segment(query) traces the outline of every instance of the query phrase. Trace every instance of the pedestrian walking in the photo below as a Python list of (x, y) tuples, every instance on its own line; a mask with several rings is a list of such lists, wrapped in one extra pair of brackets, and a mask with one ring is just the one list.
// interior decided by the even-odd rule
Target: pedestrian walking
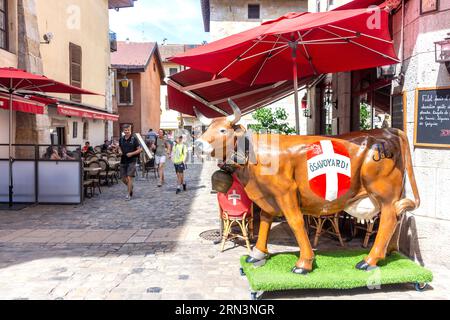
[(186, 168), (186, 162), (188, 150), (186, 145), (183, 142), (183, 137), (181, 136), (176, 139), (176, 143), (173, 149), (172, 157), (175, 168), (178, 184), (176, 194), (181, 193), (182, 188), (185, 192), (187, 189), (187, 187), (184, 175)]
[(121, 155), (121, 173), (122, 181), (127, 187), (128, 192), (126, 198), (127, 201), (132, 200), (134, 188), (133, 184), (133, 180), (136, 175), (136, 163), (139, 156), (142, 151), (142, 149), (137, 138), (131, 133), (131, 126), (126, 124), (123, 128), (123, 132), (124, 134), (121, 138), (119, 142), (119, 152)]
[(165, 177), (164, 173), (165, 169), (165, 165), (167, 161), (167, 157), (171, 158), (172, 149), (170, 144), (165, 136), (165, 130), (160, 129), (155, 143), (153, 147), (155, 154), (155, 163), (158, 167), (159, 174), (160, 180), (157, 187), (162, 187), (165, 181)]

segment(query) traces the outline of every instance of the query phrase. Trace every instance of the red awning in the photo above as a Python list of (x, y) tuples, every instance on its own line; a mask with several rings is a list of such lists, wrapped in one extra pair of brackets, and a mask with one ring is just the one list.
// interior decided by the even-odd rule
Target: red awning
[[(250, 86), (232, 81), (226, 78), (214, 78), (212, 74), (193, 69), (189, 69), (180, 73), (173, 75), (168, 82), (168, 91), (169, 105), (170, 109), (178, 111), (182, 113), (195, 116), (193, 109), (194, 106), (206, 116), (212, 118), (232, 114), (232, 111), (227, 101), (230, 97), (240, 108), (244, 114), (268, 105), (276, 101), (286, 97), (293, 93), (293, 81), (281, 81), (276, 83)], [(300, 81), (300, 85), (304, 85), (314, 78), (308, 78)]]
[[(44, 114), (46, 104), (30, 99), (24, 98), (13, 94), (13, 110), (16, 111), (35, 114)], [(9, 94), (4, 93), (0, 93), (0, 108), (8, 110), (9, 108)]]
[(59, 105), (58, 104), (57, 109), (58, 114), (66, 116), (85, 118), (92, 119), (111, 121), (118, 121), (119, 117), (118, 115), (115, 115), (104, 112), (98, 111), (88, 110), (86, 109), (69, 106), (63, 105)]

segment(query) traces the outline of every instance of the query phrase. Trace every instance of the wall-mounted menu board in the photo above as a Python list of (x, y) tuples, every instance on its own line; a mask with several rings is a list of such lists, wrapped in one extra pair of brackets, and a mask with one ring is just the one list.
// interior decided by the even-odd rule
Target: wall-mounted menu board
[(450, 87), (444, 87), (440, 88), (420, 88), (416, 90), (416, 107), (415, 122), (414, 145), (417, 146), (433, 147), (450, 148)]

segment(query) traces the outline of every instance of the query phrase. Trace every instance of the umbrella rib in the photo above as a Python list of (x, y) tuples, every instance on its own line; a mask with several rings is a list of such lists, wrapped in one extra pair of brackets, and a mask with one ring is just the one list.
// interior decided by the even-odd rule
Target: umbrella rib
[(235, 63), (239, 61), (242, 61), (242, 56), (244, 55), (255, 47), (261, 41), (265, 39), (266, 37), (265, 35), (264, 37), (256, 42), (242, 54), (240, 55), (235, 59), (228, 65), (217, 74), (218, 75), (220, 75)]
[[(261, 65), (250, 86), (253, 86), (260, 73), (270, 57), (272, 57), (271, 56), (270, 52), (266, 57), (264, 61)], [(279, 35), (276, 42), (273, 46), (272, 49), (274, 49), (278, 42), (281, 36), (282, 35)]]
[(11, 85), (11, 89), (15, 91), (17, 90), (17, 87), (26, 79), (21, 79), (17, 84), (17, 85), (13, 87)]
[(250, 59), (264, 54), (267, 53), (277, 50), (285, 48), (289, 47), (288, 46), (288, 44), (285, 44), (285, 45), (272, 49), (268, 50), (255, 54), (251, 56), (250, 56), (240, 59), (240, 61), (242, 61)]
[(286, 46), (286, 47), (279, 51), (273, 55), (272, 55), (268, 58), (271, 59), (278, 55), (279, 54), (283, 52), (290, 47), (288, 46)]
[(387, 43), (392, 44), (393, 42), (389, 40), (387, 40), (377, 37), (373, 36), (363, 33), (348, 29), (332, 25), (327, 25), (330, 27), (338, 29), (349, 32), (362, 35), (363, 36), (370, 38)]
[(317, 75), (317, 71), (314, 65), (313, 65), (311, 57), (306, 47), (306, 45), (307, 44), (303, 43), (303, 38), (300, 32), (298, 31), (299, 38), (301, 42), (307, 56), (308, 61), (312, 69), (313, 69), (314, 75)]
[(43, 93), (45, 93), (46, 92), (40, 89), (43, 88), (51, 86), (55, 84), (56, 83), (51, 83), (40, 85), (35, 85), (31, 83), (30, 83), (31, 85), (27, 87), (24, 87), (19, 90), (24, 91), (29, 91), (34, 88)]
[(245, 97), (247, 97), (258, 93), (272, 89), (278, 88), (280, 86), (286, 83), (288, 81), (281, 81), (274, 84), (250, 91), (248, 91), (225, 98), (218, 100), (210, 102), (211, 104), (215, 105), (220, 104), (225, 102), (229, 99), (234, 99), (232, 100), (239, 99)]
[[(352, 40), (348, 40), (349, 42), (353, 44), (361, 47), (366, 49), (370, 51), (378, 54), (384, 57), (392, 60), (397, 62), (398, 64), (400, 61), (398, 59), (391, 57), (374, 49), (368, 47)], [(321, 28), (319, 28), (323, 31), (332, 34), (336, 36), (340, 36), (339, 35), (334, 33), (331, 31)]]
[(183, 86), (178, 83), (172, 79), (169, 79), (168, 84), (169, 85), (195, 100), (203, 104), (209, 108), (225, 116), (229, 116), (228, 115), (227, 113), (216, 106), (208, 102), (208, 101), (196, 94), (191, 91), (183, 91)]
[[(324, 43), (330, 41), (340, 40), (344, 38), (347, 39), (355, 39), (359, 37), (357, 36), (350, 36), (346, 37), (330, 38), (325, 39), (311, 40), (302, 41), (298, 41), (299, 44), (314, 44), (319, 43), (317, 44)], [(276, 43), (278, 42), (272, 41), (265, 41), (262, 43), (269, 43), (271, 44)], [(288, 41), (288, 43), (290, 42), (292, 41)]]

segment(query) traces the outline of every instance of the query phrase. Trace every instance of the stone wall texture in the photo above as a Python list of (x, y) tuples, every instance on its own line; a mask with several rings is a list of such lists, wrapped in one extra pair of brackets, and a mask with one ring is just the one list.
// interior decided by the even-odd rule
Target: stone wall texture
[[(434, 42), (443, 40), (450, 31), (450, 1), (440, 1), (440, 11), (420, 16), (419, 1), (410, 1), (405, 5), (404, 38), (404, 60), (403, 71), (405, 75), (403, 87), (394, 82), (394, 92), (404, 92), (406, 99), (407, 126), (406, 130), (411, 146), (415, 174), (421, 198), (421, 205), (419, 209), (408, 215), (408, 219), (414, 222), (411, 227), (403, 227), (403, 234), (409, 232), (415, 236), (402, 237), (401, 242), (403, 250), (425, 263), (446, 262), (450, 261), (450, 245), (448, 241), (450, 237), (450, 198), (448, 193), (450, 182), (450, 150), (439, 148), (425, 148), (413, 146), (414, 136), (415, 96), (416, 88), (450, 86), (450, 76), (443, 65), (435, 62), (435, 53)], [(401, 57), (401, 11), (394, 16), (394, 42)], [(412, 198), (412, 192), (408, 182), (406, 188), (408, 197)]]

